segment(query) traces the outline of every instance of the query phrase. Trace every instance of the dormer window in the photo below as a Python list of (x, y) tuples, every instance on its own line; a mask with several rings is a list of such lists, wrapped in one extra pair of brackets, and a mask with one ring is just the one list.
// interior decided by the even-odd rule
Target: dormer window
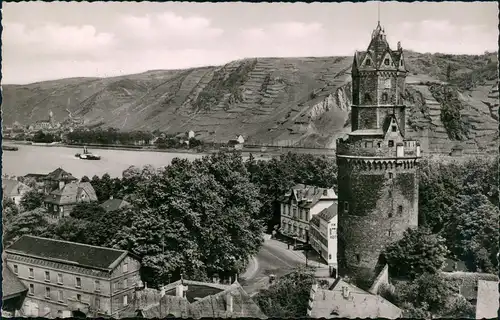
[(370, 66), (371, 64), (371, 60), (369, 59), (367, 59), (365, 64), (366, 66)]
[(395, 146), (394, 145), (394, 141), (393, 140), (389, 140), (388, 142), (388, 146), (391, 147)]
[(382, 95), (382, 100), (383, 102), (387, 102), (388, 100), (388, 94), (384, 92)]
[(392, 132), (396, 132), (397, 128), (396, 125), (392, 125), (391, 128)]
[(390, 63), (389, 59), (385, 59), (384, 62), (384, 63), (387, 67)]

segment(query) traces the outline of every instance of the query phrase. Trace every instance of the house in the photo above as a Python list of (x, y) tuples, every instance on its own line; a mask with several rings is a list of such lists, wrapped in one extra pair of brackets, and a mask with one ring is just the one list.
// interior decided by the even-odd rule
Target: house
[(140, 318), (163, 318), (168, 317), (201, 319), (199, 318), (240, 318), (238, 317), (266, 319), (266, 317), (262, 312), (258, 306), (252, 299), (243, 289), (237, 281), (230, 285), (225, 285), (217, 283), (200, 282), (187, 280), (179, 280), (164, 287), (160, 290), (145, 289), (136, 292), (135, 298), (129, 306), (118, 316), (121, 318), (142, 317)]
[(46, 197), (44, 201), (46, 209), (50, 213), (56, 218), (61, 218), (69, 215), (75, 204), (92, 202), (98, 200), (95, 191), (90, 182), (73, 182), (68, 184), (60, 183), (58, 188), (50, 192)]
[(132, 299), (136, 284), (140, 281), (139, 269), (140, 265), (138, 259), (126, 251), (58, 240), (29, 236), (25, 235), (5, 249), (5, 260), (7, 265), (24, 285), (28, 290), (22, 310), (25, 316), (53, 318), (85, 315), (95, 317), (113, 316), (125, 308)]
[(280, 233), (287, 235), (296, 235), (298, 240), (307, 242), (309, 229), (309, 223), (311, 218), (323, 210), (333, 205), (337, 202), (337, 196), (333, 189), (322, 188), (298, 184), (289, 190), (284, 196), (279, 199), (280, 205), (280, 210), (281, 222)]
[(3, 197), (12, 199), (15, 203), (17, 205), (19, 205), (24, 194), (32, 189), (32, 188), (21, 182), (17, 180), (13, 179), (2, 179), (2, 189)]
[(309, 234), (309, 242), (311, 246), (328, 264), (331, 276), (336, 277), (338, 265), (337, 258), (337, 230), (338, 226), (337, 205), (334, 204), (329, 207), (324, 209), (310, 219)]
[(322, 289), (315, 283), (311, 289), (308, 310), (308, 316), (311, 318), (379, 318), (394, 319), (402, 317), (402, 310), (385, 299), (378, 295), (371, 294), (352, 285), (338, 277), (328, 289)]
[(453, 272), (439, 272), (443, 277), (451, 286), (455, 291), (465, 297), (472, 305), (476, 305), (477, 301), (479, 286), (479, 281), (494, 281), (498, 282), (499, 280), (498, 276), (494, 274), (483, 273), (473, 272), (467, 272), (455, 271)]
[(244, 142), (245, 141), (243, 137), (240, 135), (236, 137), (236, 139), (229, 140), (228, 142), (228, 146), (233, 148), (236, 150), (240, 150), (243, 148)]
[(476, 319), (489, 319), (498, 318), (499, 304), (499, 281), (491, 281), (479, 280), (478, 283), (477, 304), (476, 307)]
[(64, 185), (73, 182), (77, 181), (79, 180), (70, 173), (67, 172), (60, 167), (58, 168), (52, 172), (46, 175), (43, 179), (45, 186), (45, 193), (49, 193), (54, 190), (62, 188)]
[(19, 317), (23, 316), (21, 310), (26, 296), (29, 289), (19, 280), (17, 276), (4, 262), (2, 273), (2, 317)]
[(120, 199), (116, 199), (111, 196), (110, 198), (100, 205), (103, 207), (105, 211), (109, 212), (118, 210), (119, 209), (127, 207), (130, 207), (131, 205), (130, 203), (124, 200)]

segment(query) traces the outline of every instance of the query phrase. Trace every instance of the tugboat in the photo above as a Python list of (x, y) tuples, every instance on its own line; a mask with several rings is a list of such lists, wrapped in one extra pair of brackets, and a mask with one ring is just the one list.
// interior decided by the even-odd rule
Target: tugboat
[(82, 154), (79, 153), (75, 154), (75, 157), (85, 160), (100, 160), (101, 158), (99, 155), (93, 154), (92, 153), (88, 151), (87, 147), (84, 146)]
[(14, 146), (2, 145), (2, 150), (7, 151), (18, 151), (19, 149), (18, 147)]

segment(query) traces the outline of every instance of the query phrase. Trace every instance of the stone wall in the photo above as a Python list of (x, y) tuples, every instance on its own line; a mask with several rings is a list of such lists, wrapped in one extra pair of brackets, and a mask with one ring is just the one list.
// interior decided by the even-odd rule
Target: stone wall
[(339, 266), (341, 274), (348, 274), (349, 271), (359, 267), (371, 269), (375, 268), (378, 262), (380, 254), (387, 245), (401, 238), (405, 230), (418, 224), (418, 178), (417, 173), (418, 165), (416, 161), (399, 162), (395, 160), (391, 161), (386, 160), (375, 165), (366, 160), (356, 159), (351, 160), (339, 159), (339, 190), (338, 195), (339, 211)]

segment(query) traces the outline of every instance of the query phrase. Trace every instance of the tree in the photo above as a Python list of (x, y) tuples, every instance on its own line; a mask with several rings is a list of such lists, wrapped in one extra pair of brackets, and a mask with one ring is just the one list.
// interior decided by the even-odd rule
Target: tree
[(81, 179), (81, 182), (91, 182), (90, 178), (89, 177), (85, 175), (85, 177), (84, 175)]
[(5, 245), (9, 245), (10, 243), (14, 242), (22, 236), (27, 234), (36, 236), (42, 234), (46, 230), (49, 225), (47, 214), (43, 209), (39, 208), (34, 210), (21, 213), (13, 218), (8, 224), (4, 225), (4, 236), (3, 240)]
[(80, 203), (74, 206), (70, 214), (70, 216), (77, 219), (91, 221), (95, 221), (99, 219), (105, 212), (104, 208), (99, 204), (95, 202), (90, 202), (88, 203)]
[(316, 281), (314, 276), (314, 272), (308, 269), (298, 268), (288, 275), (280, 278), (268, 289), (260, 291), (256, 296), (255, 300), (265, 315), (271, 318), (305, 318), (307, 315), (307, 311), (311, 287)]
[(260, 204), (255, 200), (258, 196), (258, 190), (249, 180), (249, 176), (240, 154), (226, 154), (222, 153), (204, 157), (191, 162), (185, 159), (175, 159), (162, 173), (151, 176), (147, 183), (139, 184), (134, 201), (135, 208), (130, 225), (117, 232), (113, 245), (132, 251), (142, 257), (143, 274), (145, 281), (154, 286), (179, 278), (181, 271), (187, 277), (194, 279), (206, 279), (216, 273), (224, 278), (241, 272), (248, 258), (257, 253), (262, 243), (262, 223), (257, 220)]
[(4, 224), (8, 224), (13, 218), (19, 214), (19, 209), (11, 198), (4, 197), (2, 203), (2, 212), (3, 222)]
[(447, 239), (448, 245), (453, 253), (462, 260), (466, 262), (468, 269), (474, 272), (497, 272), (498, 261), (496, 257), (499, 249), (498, 244), (499, 231), (498, 226), (498, 218), (500, 214), (500, 210), (489, 201), (487, 197), (481, 194), (477, 185), (469, 186), (465, 195), (460, 195), (452, 208), (452, 217), (447, 224), (443, 233), (444, 233)]
[(45, 196), (43, 193), (39, 192), (33, 189), (28, 191), (22, 196), (20, 203), (23, 210), (24, 211), (30, 211), (43, 206), (44, 202)]
[(432, 233), (426, 228), (408, 229), (401, 240), (391, 244), (385, 249), (384, 257), (390, 268), (390, 272), (395, 275), (405, 277), (414, 278), (424, 273), (434, 274), (443, 267), (448, 251), (445, 244), (445, 240), (440, 236)]

